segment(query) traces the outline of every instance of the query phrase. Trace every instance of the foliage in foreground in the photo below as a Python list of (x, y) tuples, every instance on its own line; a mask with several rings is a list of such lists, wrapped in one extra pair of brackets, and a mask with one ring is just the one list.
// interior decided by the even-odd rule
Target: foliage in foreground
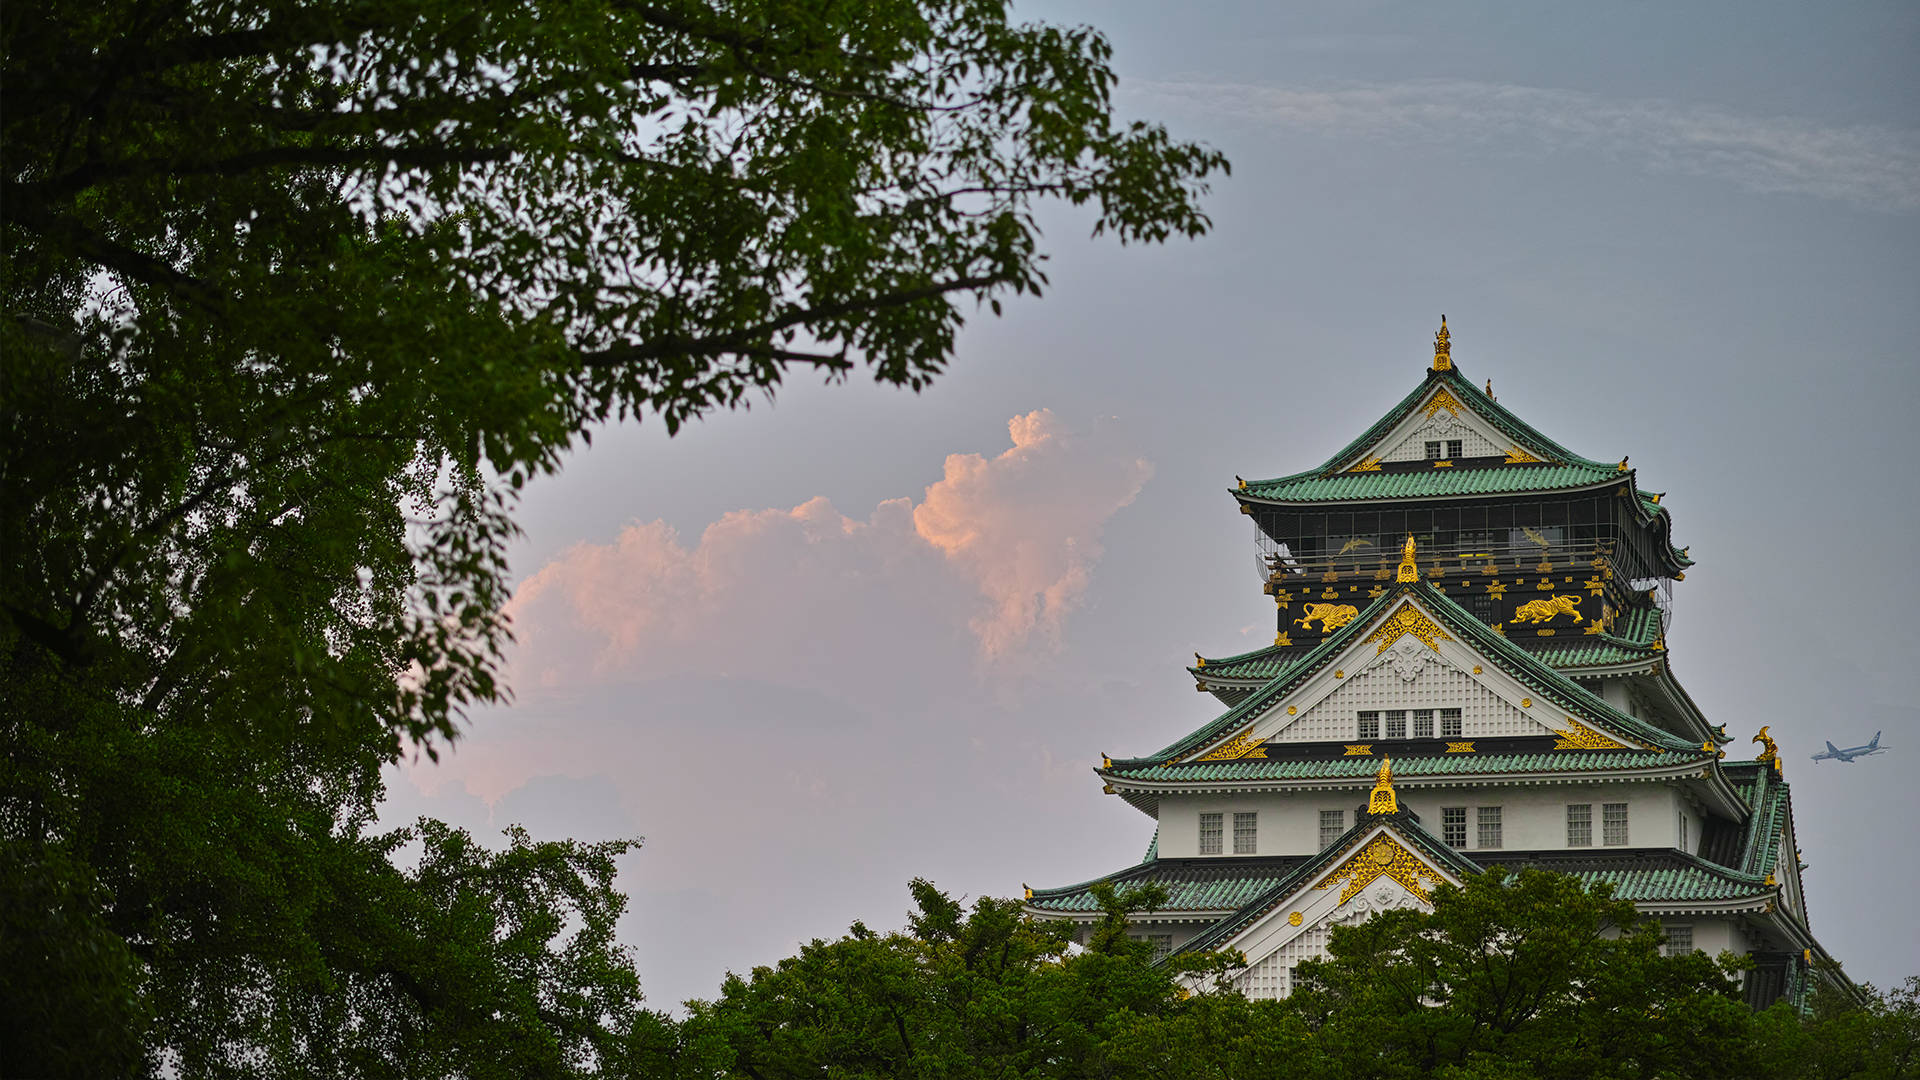
[[(771, 391), (794, 369), (835, 380), (866, 366), (879, 381), (919, 389), (944, 369), (965, 316), (1045, 284), (1035, 208), (1049, 199), (1082, 206), (1092, 228), (1146, 243), (1206, 231), (1198, 201), (1221, 156), (1112, 115), (1110, 47), (1095, 30), (1014, 23), (998, 0), (545, 0), (500, 4), (419, 0), (252, 0), (242, 3), (15, 0), (0, 19), (0, 955), (0, 1073), (88, 1075), (557, 1075), (621, 1062), (638, 1000), (629, 958), (610, 942), (612, 847), (514, 841), (496, 854), (429, 822), (412, 834), (373, 831), (382, 766), (453, 739), (469, 708), (506, 698), (498, 677), (514, 494), (605, 420), (654, 414), (670, 429)], [(418, 871), (396, 870), (391, 855), (417, 840), (430, 854)]]
[(1126, 912), (1151, 909), (1164, 898), (1154, 890), (1104, 895), (1104, 913), (1083, 947), (1071, 945), (1063, 927), (1021, 919), (1018, 901), (982, 899), (967, 910), (923, 881), (913, 885), (918, 910), (904, 932), (879, 936), (858, 925), (838, 942), (814, 941), (794, 957), (728, 980), (717, 1000), (697, 1004), (650, 1065), (659, 1075), (785, 1078), (1196, 1078), (1200, 1080), (1419, 1078), (1890, 1078), (1914, 1075), (1920, 1039), (1920, 978), (1862, 1008), (1830, 998), (1804, 1020), (1783, 1004), (1756, 1016), (1740, 1001), (1735, 959), (1665, 955), (1658, 930), (1627, 904), (1564, 876), (1527, 870), (1512, 877), (1496, 871), (1435, 894), (1433, 911), (1395, 911), (1333, 932), (1330, 959), (1301, 966), (1297, 992), (1285, 1001), (1250, 1001), (1228, 988), (1239, 959), (1210, 954), (1156, 967), (1148, 943), (1127, 938)]

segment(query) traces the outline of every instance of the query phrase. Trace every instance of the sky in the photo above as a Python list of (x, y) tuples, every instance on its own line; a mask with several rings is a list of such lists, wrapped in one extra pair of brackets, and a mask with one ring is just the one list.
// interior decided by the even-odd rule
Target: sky
[[(1273, 632), (1248, 525), (1227, 492), (1235, 476), (1278, 476), (1318, 465), (1423, 379), (1440, 314), (1448, 315), (1456, 364), (1521, 416), (1582, 456), (1630, 460), (1698, 564), (1676, 588), (1671, 667), (1707, 715), (1740, 740), (1769, 725), (1786, 761), (1814, 931), (1853, 977), (1886, 986), (1920, 970), (1907, 908), (1920, 889), (1920, 856), (1903, 835), (1920, 816), (1920, 647), (1920, 482), (1914, 416), (1920, 397), (1920, 8), (1909, 3), (1652, 5), (1056, 3), (1017, 6), (1017, 18), (1099, 25), (1116, 46), (1117, 110), (1226, 151), (1234, 170), (1205, 200), (1214, 231), (1197, 242), (1121, 248), (1071, 210), (1045, 212), (1051, 290), (969, 319), (950, 372), (925, 392), (807, 382), (668, 438), (658, 424), (609, 428), (525, 495), (515, 565), (513, 705), (478, 713), (452, 753), (391, 769), (387, 820), (433, 814), (491, 839), (516, 822), (542, 837), (645, 837), (620, 870), (632, 907), (620, 926), (654, 1008), (716, 995), (724, 974), (778, 961), (812, 938), (903, 924), (915, 876), (967, 898), (1086, 880), (1137, 862), (1154, 828), (1093, 777), (1101, 754), (1148, 754), (1217, 715), (1183, 669), (1195, 651), (1220, 656), (1266, 645)], [(1850, 765), (1808, 760), (1824, 741), (1860, 743), (1879, 728), (1893, 751)]]

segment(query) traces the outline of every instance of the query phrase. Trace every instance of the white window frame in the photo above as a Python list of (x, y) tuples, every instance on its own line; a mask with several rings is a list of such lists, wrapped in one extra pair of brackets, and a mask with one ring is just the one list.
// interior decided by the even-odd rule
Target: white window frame
[(1321, 810), (1319, 819), (1320, 823), (1320, 849), (1324, 850), (1330, 847), (1346, 832), (1345, 810)]
[(1467, 807), (1443, 807), (1441, 812), (1443, 836), (1443, 842), (1455, 849), (1465, 849), (1467, 845), (1467, 834), (1468, 822)]
[(1217, 855), (1223, 853), (1224, 816), (1220, 811), (1199, 813), (1199, 855)]
[(1411, 737), (1415, 739), (1433, 739), (1435, 734), (1435, 709), (1417, 709), (1411, 711)]
[(1503, 831), (1502, 806), (1483, 807), (1476, 807), (1476, 849), (1503, 849)]
[(1440, 737), (1444, 739), (1458, 739), (1463, 737), (1463, 710), (1457, 708), (1440, 710)]
[(1357, 739), (1380, 739), (1380, 712), (1376, 710), (1368, 710), (1357, 713)]
[(1630, 846), (1629, 803), (1607, 803), (1602, 805), (1602, 836), (1603, 846)]
[(1234, 812), (1233, 817), (1233, 854), (1256, 854), (1258, 847), (1258, 811), (1251, 812)]
[(1685, 955), (1695, 951), (1693, 930), (1692, 924), (1668, 926), (1665, 929), (1667, 939), (1664, 953), (1669, 957)]
[(1578, 804), (1567, 804), (1567, 844), (1568, 848), (1593, 846), (1593, 823), (1591, 802)]

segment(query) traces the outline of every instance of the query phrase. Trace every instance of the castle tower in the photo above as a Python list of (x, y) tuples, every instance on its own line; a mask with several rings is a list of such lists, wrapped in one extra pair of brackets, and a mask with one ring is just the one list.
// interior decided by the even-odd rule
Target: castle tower
[[(1237, 983), (1249, 996), (1285, 996), (1295, 963), (1324, 955), (1330, 927), (1388, 908), (1429, 903), (1431, 889), (1495, 865), (1534, 865), (1605, 882), (1666, 925), (1670, 948), (1754, 954), (1746, 996), (1758, 1008), (1785, 997), (1803, 1004), (1817, 978), (1851, 987), (1809, 930), (1787, 785), (1776, 757), (1727, 762), (1725, 728), (1710, 725), (1673, 675), (1665, 642), (1673, 588), (1693, 562), (1671, 542), (1671, 518), (1660, 493), (1644, 492), (1630, 463), (1580, 457), (1507, 410), (1456, 367), (1444, 318), (1425, 377), (1387, 413), (1319, 467), (1269, 480), (1242, 481), (1230, 492), (1255, 526), (1263, 589), (1276, 603), (1276, 643), (1251, 653), (1197, 660), (1187, 671), (1225, 710), (1166, 748), (1138, 758), (1102, 760), (1102, 786), (1157, 822), (1145, 859), (1102, 880), (1165, 885), (1169, 906), (1135, 919), (1163, 953), (1237, 947), (1250, 961)], [(1089, 924), (1098, 914), (1088, 883), (1030, 892), (1031, 914)]]

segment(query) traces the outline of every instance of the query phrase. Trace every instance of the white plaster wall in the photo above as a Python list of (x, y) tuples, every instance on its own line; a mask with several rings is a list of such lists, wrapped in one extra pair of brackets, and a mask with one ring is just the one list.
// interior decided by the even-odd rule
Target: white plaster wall
[[(1422, 787), (1402, 783), (1395, 786), (1401, 806), (1418, 814), (1424, 827), (1439, 837), (1442, 807), (1468, 806), (1468, 853), (1476, 848), (1478, 819), (1473, 807), (1502, 806), (1503, 850), (1557, 850), (1566, 848), (1566, 806), (1571, 803), (1592, 803), (1594, 843), (1590, 850), (1605, 851), (1602, 804), (1625, 801), (1629, 807), (1629, 847), (1673, 847), (1678, 841), (1678, 813), (1690, 815), (1690, 844), (1698, 845), (1699, 820), (1673, 787), (1659, 782), (1531, 787), (1510, 786)], [(1299, 855), (1319, 852), (1319, 813), (1323, 810), (1342, 810), (1344, 825), (1351, 827), (1368, 794), (1366, 788), (1335, 791), (1225, 795), (1163, 796), (1160, 805), (1159, 854), (1167, 858), (1198, 857), (1200, 812), (1223, 813), (1223, 858), (1232, 858), (1232, 813), (1251, 811), (1259, 813), (1256, 855)]]
[(1503, 850), (1547, 850), (1567, 848), (1566, 805), (1587, 802), (1593, 805), (1593, 847), (1578, 850), (1605, 851), (1602, 804), (1622, 802), (1628, 803), (1629, 847), (1673, 847), (1677, 840), (1678, 793), (1662, 782), (1532, 787), (1497, 787), (1430, 789), (1402, 786), (1398, 790), (1400, 804), (1420, 815), (1422, 825), (1440, 836), (1442, 807), (1468, 806), (1468, 845), (1461, 850), (1470, 852), (1477, 847), (1477, 815), (1473, 809), (1482, 806), (1502, 806)]
[(1305, 793), (1251, 793), (1239, 796), (1163, 796), (1160, 805), (1159, 854), (1166, 858), (1199, 856), (1199, 815), (1204, 812), (1223, 812), (1223, 858), (1232, 858), (1232, 813), (1252, 811), (1259, 814), (1256, 855), (1310, 854), (1320, 850), (1318, 839), (1320, 810), (1343, 810), (1343, 822), (1349, 827), (1355, 823), (1357, 810), (1366, 801), (1366, 791)]
[(1732, 920), (1709, 917), (1688, 917), (1677, 916), (1662, 919), (1663, 927), (1692, 926), (1694, 949), (1710, 956), (1717, 956), (1724, 951), (1744, 955), (1751, 948), (1751, 944), (1739, 926)]

